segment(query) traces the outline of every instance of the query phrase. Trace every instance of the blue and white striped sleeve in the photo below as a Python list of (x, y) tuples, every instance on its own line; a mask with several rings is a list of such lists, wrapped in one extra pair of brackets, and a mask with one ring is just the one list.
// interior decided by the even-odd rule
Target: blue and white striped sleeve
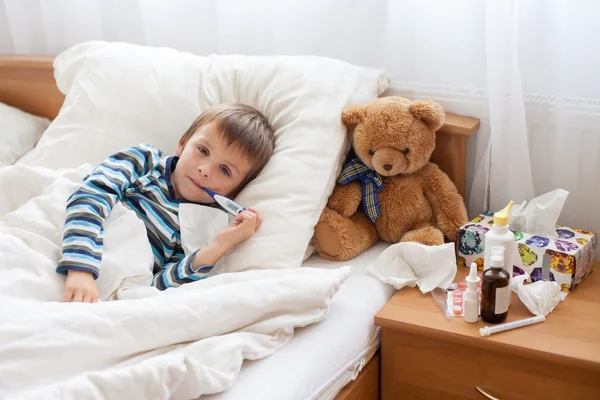
[(195, 270), (193, 269), (192, 264), (197, 251), (187, 256), (184, 255), (183, 249), (178, 247), (175, 253), (154, 276), (153, 281), (153, 286), (157, 287), (159, 290), (163, 290), (173, 287), (177, 287), (185, 283), (188, 283), (204, 279), (208, 276), (209, 271), (215, 266), (212, 265), (202, 266)]
[(74, 191), (67, 201), (66, 210), (66, 219), (63, 232), (62, 251), (62, 257), (57, 266), (56, 273), (67, 274), (68, 270), (78, 270), (90, 272), (97, 279), (102, 258), (103, 244), (103, 224), (114, 206), (122, 197), (126, 189), (141, 176), (145, 175), (159, 163), (161, 152), (147, 145), (142, 145), (123, 150), (109, 157), (90, 173)]

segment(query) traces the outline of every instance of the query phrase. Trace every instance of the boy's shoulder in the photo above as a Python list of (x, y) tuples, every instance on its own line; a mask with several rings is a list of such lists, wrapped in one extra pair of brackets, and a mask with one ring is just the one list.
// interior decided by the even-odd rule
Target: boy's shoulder
[(163, 157), (163, 152), (159, 149), (149, 144), (145, 143), (130, 147), (120, 150), (112, 156), (115, 158), (127, 157), (125, 158), (134, 158), (139, 161), (148, 162), (154, 161), (155, 162), (160, 161)]
[(161, 150), (151, 145), (152, 144), (143, 143), (141, 144), (124, 149), (120, 152), (124, 152), (142, 154), (146, 156), (151, 156), (159, 158), (162, 158), (163, 154)]
[(144, 143), (120, 150), (108, 158), (114, 160), (111, 162), (125, 165), (129, 165), (130, 168), (134, 168), (138, 174), (144, 171), (148, 171), (153, 169), (160, 165), (163, 158), (163, 154), (161, 150), (149, 144)]

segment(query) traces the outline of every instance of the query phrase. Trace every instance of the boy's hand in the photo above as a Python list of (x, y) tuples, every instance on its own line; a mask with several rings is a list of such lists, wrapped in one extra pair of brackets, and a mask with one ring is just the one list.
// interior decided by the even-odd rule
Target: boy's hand
[(262, 220), (258, 211), (250, 207), (249, 209), (240, 213), (235, 219), (236, 223), (228, 226), (217, 235), (216, 241), (217, 241), (228, 249), (241, 242), (251, 237), (256, 231), (261, 224)]
[(65, 283), (63, 302), (81, 302), (92, 303), (98, 301), (99, 293), (92, 273), (84, 271), (69, 270)]

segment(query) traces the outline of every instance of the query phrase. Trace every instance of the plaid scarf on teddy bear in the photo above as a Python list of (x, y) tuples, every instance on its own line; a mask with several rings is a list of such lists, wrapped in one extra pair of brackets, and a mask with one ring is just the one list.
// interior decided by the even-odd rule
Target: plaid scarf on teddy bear
[(383, 189), (383, 183), (380, 175), (376, 172), (368, 167), (356, 156), (345, 164), (340, 175), (336, 181), (341, 184), (346, 184), (358, 179), (361, 183), (362, 191), (362, 200), (364, 212), (373, 223), (380, 214), (378, 198), (378, 192)]

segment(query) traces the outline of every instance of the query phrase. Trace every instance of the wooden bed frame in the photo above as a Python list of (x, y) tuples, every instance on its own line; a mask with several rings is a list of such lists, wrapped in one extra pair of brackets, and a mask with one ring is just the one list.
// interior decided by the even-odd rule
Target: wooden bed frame
[[(52, 66), (54, 56), (0, 56), (0, 102), (16, 107), (30, 113), (52, 119), (56, 117), (64, 101), (64, 95), (57, 89)], [(459, 192), (464, 198), (466, 182), (466, 159), (467, 139), (479, 130), (479, 120), (446, 112), (445, 124), (437, 133), (435, 150), (432, 159), (452, 180), (456, 185)], [(354, 381), (350, 383), (336, 396), (336, 400), (374, 400), (379, 398), (380, 378), (380, 355), (378, 351)]]

